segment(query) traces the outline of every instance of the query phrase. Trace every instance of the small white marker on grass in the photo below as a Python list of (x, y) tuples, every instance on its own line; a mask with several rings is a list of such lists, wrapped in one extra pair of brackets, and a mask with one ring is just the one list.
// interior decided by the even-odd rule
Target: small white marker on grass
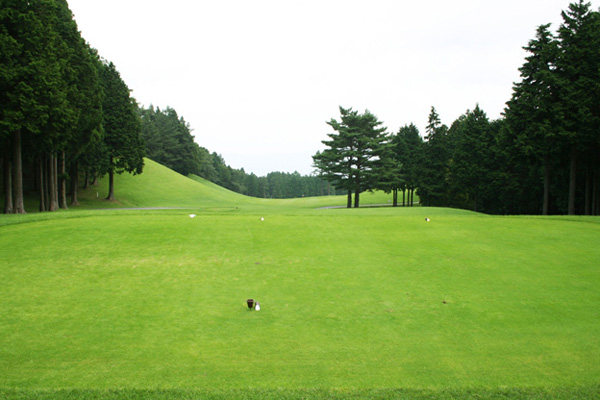
[(196, 216), (196, 214), (190, 214), (190, 216), (189, 214), (190, 218), (195, 218)]
[(260, 217), (262, 218), (259, 220), (264, 221), (264, 217)]

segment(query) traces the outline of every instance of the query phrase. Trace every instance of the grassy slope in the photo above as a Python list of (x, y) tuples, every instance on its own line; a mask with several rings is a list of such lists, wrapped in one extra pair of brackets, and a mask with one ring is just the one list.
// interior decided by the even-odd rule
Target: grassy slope
[[(597, 394), (600, 370), (600, 326), (599, 219), (488, 217), (456, 210), (416, 208), (410, 209), (315, 210), (314, 205), (326, 205), (339, 199), (305, 199), (274, 201), (245, 198), (209, 184), (201, 185), (149, 162), (143, 196), (133, 183), (116, 189), (125, 206), (189, 206), (199, 217), (189, 218), (190, 210), (138, 211), (86, 211), (1, 218), (0, 241), (2, 288), (0, 295), (0, 387), (16, 389), (0, 391), (6, 398), (53, 397), (57, 392), (31, 392), (37, 389), (80, 388), (100, 391), (61, 391), (62, 398), (193, 398), (228, 398), (238, 389), (251, 388), (248, 398), (324, 398), (366, 394), (372, 398), (453, 397), (493, 398), (508, 393), (520, 398), (591, 397)], [(107, 392), (108, 388), (176, 388), (167, 395), (133, 391)], [(249, 312), (242, 304), (247, 297), (257, 297), (264, 307), (260, 312)], [(95, 208), (92, 195), (84, 207)]]
[[(188, 207), (217, 210), (224, 210), (239, 207), (250, 210), (267, 205), (272, 208), (291, 205), (311, 208), (334, 205), (345, 205), (346, 200), (345, 196), (334, 196), (305, 199), (293, 199), (274, 201), (243, 196), (223, 188), (196, 176), (188, 178), (178, 174), (151, 160), (146, 159), (144, 173), (137, 176), (126, 174), (117, 176), (116, 183), (116, 193), (117, 201), (111, 204), (104, 201), (98, 201), (97, 194), (100, 199), (107, 194), (107, 179), (102, 180), (99, 186), (82, 193), (84, 207), (101, 208), (108, 206), (119, 207)], [(391, 200), (391, 196), (381, 192), (362, 194), (362, 204), (384, 204)]]

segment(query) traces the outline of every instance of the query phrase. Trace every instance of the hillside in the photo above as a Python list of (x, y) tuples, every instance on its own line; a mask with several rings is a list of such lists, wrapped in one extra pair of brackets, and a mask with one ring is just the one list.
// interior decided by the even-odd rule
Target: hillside
[(115, 191), (116, 201), (111, 203), (103, 200), (108, 192), (108, 181), (107, 177), (100, 180), (99, 185), (80, 191), (80, 201), (85, 208), (124, 207), (122, 208), (138, 207), (234, 207), (238, 204), (247, 201), (245, 197), (198, 178), (199, 181), (190, 179), (171, 170), (149, 159), (145, 159), (144, 172), (139, 175), (123, 174), (115, 176)]
[[(267, 207), (273, 209), (292, 206), (298, 208), (312, 209), (331, 206), (345, 206), (346, 196), (328, 196), (292, 199), (261, 199), (242, 195), (226, 189), (195, 175), (186, 177), (168, 168), (149, 159), (145, 159), (144, 172), (139, 175), (123, 174), (115, 176), (115, 188), (116, 202), (108, 202), (104, 200), (108, 191), (108, 178), (104, 177), (97, 185), (81, 191), (79, 195), (82, 209), (113, 208), (177, 207), (190, 208), (200, 208), (205, 210), (213, 210), (242, 209), (246, 211)], [(361, 194), (361, 205), (386, 204), (391, 203), (391, 195), (380, 192), (366, 193)]]

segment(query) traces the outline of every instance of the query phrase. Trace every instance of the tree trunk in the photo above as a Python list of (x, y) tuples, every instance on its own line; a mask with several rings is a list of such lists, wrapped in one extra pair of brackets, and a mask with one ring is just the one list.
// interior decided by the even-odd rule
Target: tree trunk
[(549, 157), (547, 154), (544, 159), (544, 185), (543, 202), (543, 206), (542, 215), (548, 215), (549, 209), (550, 175)]
[(352, 206), (352, 192), (349, 188), (347, 195), (347, 208), (351, 208)]
[(357, 189), (355, 192), (354, 199), (354, 208), (359, 208), (360, 197), (360, 193)]
[(577, 162), (577, 156), (576, 158), (577, 153), (574, 147), (571, 149), (570, 172), (569, 197), (568, 204), (568, 215), (575, 215), (576, 186), (576, 180), (577, 176), (576, 172)]
[(397, 207), (398, 205), (398, 189), (394, 189), (393, 192), (393, 207)]
[(12, 172), (11, 163), (9, 155), (8, 149), (7, 149), (5, 157), (3, 157), (4, 173), (4, 181), (5, 199), (5, 203), (4, 214), (10, 214), (14, 213), (13, 199), (12, 188)]
[(49, 202), (48, 211), (53, 212), (58, 210), (58, 193), (56, 172), (57, 168), (57, 163), (55, 154), (50, 154), (48, 162), (48, 169), (47, 173), (48, 179), (48, 196)]
[(85, 173), (84, 184), (83, 189), (87, 189), (89, 186), (89, 168), (85, 168)]
[(19, 130), (13, 134), (13, 152), (12, 156), (13, 170), (12, 168), (13, 176), (12, 182), (13, 184), (14, 208), (14, 212), (18, 214), (25, 214), (23, 191), (23, 176), (22, 165), (21, 142), (21, 131)]
[(66, 168), (65, 153), (63, 150), (60, 155), (59, 170), (60, 174), (59, 179), (59, 200), (60, 208), (64, 209), (68, 209), (67, 201), (66, 182)]
[(584, 214), (587, 215), (592, 215), (592, 197), (593, 177), (591, 167), (587, 169), (586, 176), (585, 199), (585, 210)]
[(106, 200), (110, 201), (114, 201), (115, 200), (114, 193), (114, 173), (111, 169), (109, 172), (109, 193), (106, 199)]
[(58, 157), (55, 153), (52, 158), (53, 159), (53, 163), (52, 168), (53, 168), (53, 172), (54, 194), (54, 204), (55, 210), (56, 212), (59, 208), (59, 191), (58, 170)]
[(592, 190), (593, 193), (592, 198), (592, 214), (595, 215), (600, 215), (600, 169), (596, 168), (595, 170), (594, 168), (594, 187)]
[(79, 162), (75, 161), (72, 166), (71, 171), (70, 191), (71, 197), (71, 202), (70, 202), (72, 206), (78, 206), (80, 205), (78, 201), (78, 179), (79, 181), (78, 163)]
[(414, 188), (410, 188), (412, 189), (409, 189), (409, 195), (410, 197), (409, 202), (410, 207), (413, 207), (414, 205)]
[(39, 212), (46, 212), (46, 188), (45, 181), (44, 156), (40, 156), (37, 161), (37, 173), (39, 196), (40, 203), (39, 204)]
[(47, 154), (45, 154), (41, 160), (42, 164), (42, 181), (43, 185), (41, 189), (44, 193), (44, 208), (47, 212), (50, 206), (49, 193), (49, 185), (48, 178), (49, 174), (48, 171), (49, 163)]
[(402, 204), (403, 202), (403, 207), (406, 207), (406, 189), (404, 189), (402, 191), (403, 197)]

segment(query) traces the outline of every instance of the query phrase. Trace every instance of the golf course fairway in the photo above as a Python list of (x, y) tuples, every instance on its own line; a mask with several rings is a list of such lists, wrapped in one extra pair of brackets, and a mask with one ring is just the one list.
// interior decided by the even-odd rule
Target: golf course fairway
[[(82, 208), (54, 213), (0, 216), (0, 396), (9, 399), (44, 398), (495, 398), (593, 398), (600, 393), (600, 217), (561, 217), (489, 216), (461, 210), (414, 207), (398, 208), (324, 209), (320, 207), (344, 204), (345, 197), (280, 200), (251, 199), (176, 174), (148, 160), (144, 175), (117, 177), (117, 195), (126, 207), (182, 207), (157, 210), (97, 210), (96, 187), (82, 194)], [(246, 307), (248, 297), (260, 301), (260, 312)], [(384, 194), (372, 194), (374, 203), (386, 202)]]

